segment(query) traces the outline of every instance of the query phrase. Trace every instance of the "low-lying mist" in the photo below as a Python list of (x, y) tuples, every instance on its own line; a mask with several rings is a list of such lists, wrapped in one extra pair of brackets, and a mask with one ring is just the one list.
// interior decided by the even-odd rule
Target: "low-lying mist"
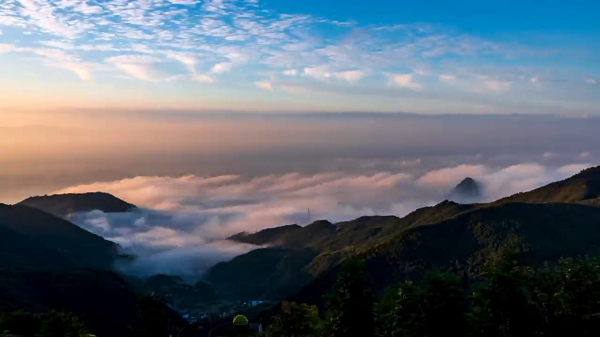
[(125, 272), (140, 276), (147, 276), (159, 273), (199, 278), (213, 265), (257, 248), (228, 241), (228, 237), (243, 231), (248, 232), (289, 224), (305, 225), (315, 220), (324, 219), (334, 222), (349, 220), (366, 215), (390, 215), (403, 216), (420, 207), (434, 205), (444, 200), (452, 188), (466, 177), (472, 177), (482, 184), (483, 192), (480, 202), (488, 202), (519, 192), (530, 190), (554, 181), (566, 178), (592, 165), (581, 162), (592, 158), (571, 158), (572, 163), (549, 164), (550, 154), (540, 155), (542, 164), (534, 162), (500, 166), (490, 161), (472, 160), (467, 164), (433, 168), (427, 166), (418, 159), (393, 161), (385, 160), (356, 161), (361, 170), (334, 170), (316, 174), (287, 173), (248, 177), (236, 175), (202, 177), (193, 175), (178, 177), (144, 176), (110, 182), (101, 182), (67, 188), (57, 193), (100, 191), (107, 192), (141, 207), (139, 211), (127, 213), (105, 213), (98, 211), (71, 215), (71, 220), (83, 228), (119, 244), (126, 252), (137, 256), (134, 262), (116, 266)]

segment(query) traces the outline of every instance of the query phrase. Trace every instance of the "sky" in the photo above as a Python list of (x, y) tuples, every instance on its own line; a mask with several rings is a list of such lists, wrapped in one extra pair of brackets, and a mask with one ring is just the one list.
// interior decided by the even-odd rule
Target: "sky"
[(600, 41), (599, 4), (592, 1), (400, 1), (374, 0), (370, 1), (216, 0), (3, 0), (0, 5), (0, 125), (13, 123), (26, 112), (49, 114), (54, 111), (101, 109), (107, 114), (119, 114), (123, 111), (157, 109), (182, 111), (325, 112), (343, 111), (404, 112), (427, 114), (528, 114), (597, 115), (600, 98)]

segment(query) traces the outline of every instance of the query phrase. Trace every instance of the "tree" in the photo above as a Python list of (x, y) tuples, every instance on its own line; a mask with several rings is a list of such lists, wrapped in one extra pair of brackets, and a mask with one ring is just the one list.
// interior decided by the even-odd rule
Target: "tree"
[(80, 317), (65, 313), (55, 312), (46, 313), (41, 315), (41, 323), (39, 337), (79, 337), (79, 336), (87, 333), (84, 321)]
[(343, 264), (341, 272), (333, 289), (332, 293), (328, 296), (327, 317), (325, 325), (324, 336), (329, 337), (360, 336), (372, 336), (374, 331), (373, 300), (365, 276), (365, 267), (363, 262), (358, 260), (349, 260)]
[(403, 283), (399, 288), (396, 294), (389, 294), (377, 305), (377, 335), (383, 337), (434, 336), (446, 336), (448, 331), (461, 336), (466, 334), (466, 314), (467, 304), (466, 297), (462, 288), (460, 278), (454, 274), (436, 271), (427, 273), (422, 284), (418, 286), (410, 281)]
[(180, 330), (184, 326), (177, 326), (172, 319), (172, 315), (164, 304), (151, 296), (141, 295), (136, 298), (136, 313), (134, 318), (134, 322), (129, 328), (131, 336), (148, 337), (159, 337), (168, 336), (171, 334), (176, 334), (179, 328)]
[(39, 317), (34, 314), (21, 310), (11, 312), (7, 312), (0, 314), (0, 331), (8, 330), (12, 333), (22, 335), (33, 335), (39, 332), (40, 328), (40, 321)]
[(507, 252), (501, 256), (498, 261), (487, 263), (483, 270), (482, 275), (486, 280), (476, 288), (473, 296), (474, 306), (470, 314), (473, 336), (509, 336), (513, 337), (524, 336), (534, 336), (540, 325), (540, 318), (538, 308), (534, 300), (533, 287), (535, 280), (535, 273), (533, 269), (521, 265), (517, 254), (513, 252)]
[(396, 288), (392, 288), (397, 293), (388, 292), (378, 304), (376, 314), (376, 336), (381, 337), (397, 337), (420, 336), (420, 330), (423, 320), (420, 301), (420, 294), (419, 289), (412, 281), (408, 281)]
[(85, 322), (81, 317), (68, 313), (60, 312), (32, 313), (21, 310), (0, 315), (0, 331), (9, 330), (12, 334), (41, 337), (78, 337), (88, 333)]
[(579, 259), (562, 259), (555, 265), (548, 264), (538, 271), (536, 279), (535, 292), (535, 299), (539, 308), (543, 325), (542, 332), (548, 336), (563, 336), (567, 335), (580, 336), (600, 336), (600, 265), (596, 259), (581, 258)]
[(310, 306), (306, 304), (298, 304), (294, 302), (282, 302), (281, 313), (277, 316), (272, 318), (272, 322), (268, 328), (267, 335), (271, 337), (311, 337), (319, 335), (321, 327), (321, 320), (319, 316), (319, 312), (316, 306)]

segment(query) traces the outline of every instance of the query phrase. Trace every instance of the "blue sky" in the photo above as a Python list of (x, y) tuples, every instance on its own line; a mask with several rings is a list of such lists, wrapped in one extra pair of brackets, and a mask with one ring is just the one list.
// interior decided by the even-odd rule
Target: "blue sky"
[(9, 111), (62, 108), (151, 109), (282, 111), (389, 111), (437, 114), (452, 113), (496, 114), (503, 113), (546, 113), (584, 115), (600, 114), (597, 107), (600, 102), (600, 25), (597, 21), (600, 4), (592, 1), (414, 1), (303, 0), (4, 0), (0, 5), (0, 108)]

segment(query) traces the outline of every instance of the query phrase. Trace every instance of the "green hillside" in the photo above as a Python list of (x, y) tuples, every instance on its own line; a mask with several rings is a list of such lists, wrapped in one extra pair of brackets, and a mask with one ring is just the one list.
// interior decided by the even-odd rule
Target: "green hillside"
[[(511, 203), (502, 205), (483, 206), (436, 223), (411, 226), (386, 239), (357, 247), (353, 254), (348, 256), (360, 257), (366, 261), (367, 275), (377, 291), (382, 291), (386, 286), (407, 279), (419, 279), (426, 270), (437, 269), (450, 270), (467, 274), (473, 277), (479, 274), (485, 262), (496, 257), (505, 250), (515, 248), (522, 252), (529, 263), (538, 265), (545, 261), (554, 261), (561, 257), (588, 255), (600, 256), (600, 208), (576, 204), (541, 204)], [(322, 295), (330, 289), (337, 275), (339, 262), (320, 268), (323, 272), (291, 299), (308, 303), (322, 304)]]
[(304, 269), (316, 256), (317, 252), (312, 249), (263, 248), (255, 250), (237, 257), (230, 261), (218, 264), (211, 268), (206, 278), (223, 296), (233, 299), (278, 299), (292, 294), (297, 291), (313, 277)]
[(126, 212), (138, 208), (134, 205), (126, 202), (108, 193), (95, 192), (93, 193), (51, 195), (30, 197), (18, 203), (18, 205), (23, 205), (39, 209), (59, 217), (66, 217), (70, 214), (77, 212), (84, 212), (98, 210), (109, 213), (114, 212)]
[[(206, 280), (212, 283), (223, 293), (229, 293), (233, 297), (279, 299), (284, 295), (291, 295), (316, 276), (327, 271), (344, 259), (355, 254), (361, 247), (381, 242), (411, 226), (433, 223), (475, 208), (471, 205), (463, 205), (446, 201), (435, 206), (422, 208), (415, 211), (403, 218), (392, 216), (366, 216), (350, 221), (333, 224), (327, 221), (318, 221), (305, 227), (293, 226), (283, 226), (280, 230), (268, 229), (252, 234), (239, 234), (229, 239), (249, 243), (271, 244), (275, 247), (256, 250), (219, 264), (210, 269)], [(270, 238), (270, 242), (264, 238)]]
[(600, 166), (587, 169), (574, 176), (564, 180), (552, 183), (529, 192), (521, 193), (499, 200), (498, 202), (522, 202), (537, 203), (560, 202), (565, 202), (569, 203), (586, 201), (600, 197)]
[[(296, 254), (298, 248), (310, 249), (316, 255), (311, 261), (298, 259), (301, 272), (296, 271), (304, 280), (309, 279), (318, 291), (307, 288), (297, 296), (308, 298), (307, 293), (313, 292), (315, 300), (319, 299), (334, 277), (340, 262), (350, 257), (360, 256), (366, 259), (370, 274), (380, 290), (386, 285), (407, 278), (418, 278), (426, 269), (437, 268), (459, 270), (477, 276), (483, 263), (509, 247), (519, 248), (532, 263), (555, 260), (562, 256), (574, 256), (584, 254), (600, 255), (600, 209), (591, 206), (597, 205), (596, 182), (600, 181), (600, 170), (596, 168), (585, 171), (569, 179), (490, 204), (463, 205), (447, 201), (432, 207), (421, 208), (402, 218), (391, 216), (362, 217), (354, 220), (336, 224), (318, 222), (302, 228), (295, 228), (292, 236), (281, 230), (282, 236), (273, 236), (272, 243), (279, 249), (261, 250), (260, 257), (254, 252), (240, 256), (232, 261), (218, 265), (219, 275), (232, 275), (241, 268), (260, 270), (277, 258), (283, 249), (287, 254)], [(273, 295), (272, 287), (282, 286), (286, 284), (279, 274), (258, 272), (248, 275), (255, 285), (250, 293), (253, 297)], [(511, 198), (526, 198), (528, 202), (513, 202)], [(227, 277), (223, 277), (218, 281), (228, 285)], [(556, 203), (555, 198), (573, 203)], [(290, 267), (286, 275), (295, 275)], [(269, 295), (260, 289), (270, 289)]]

